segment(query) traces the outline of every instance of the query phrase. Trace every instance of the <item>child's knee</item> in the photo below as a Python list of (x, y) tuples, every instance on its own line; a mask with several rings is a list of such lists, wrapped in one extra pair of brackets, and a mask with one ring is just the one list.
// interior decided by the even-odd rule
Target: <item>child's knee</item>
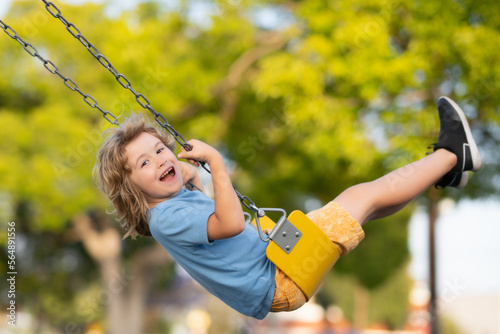
[(338, 203), (355, 219), (362, 225), (373, 212), (374, 207), (376, 207), (377, 194), (373, 190), (371, 186), (371, 182), (367, 183), (363, 183), (350, 187), (340, 194), (334, 201)]

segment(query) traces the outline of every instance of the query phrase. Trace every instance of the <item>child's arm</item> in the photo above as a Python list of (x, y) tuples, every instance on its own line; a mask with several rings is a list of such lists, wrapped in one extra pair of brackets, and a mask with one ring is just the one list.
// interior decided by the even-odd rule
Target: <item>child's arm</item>
[(209, 240), (225, 239), (237, 235), (243, 231), (245, 227), (245, 222), (240, 202), (233, 187), (222, 157), (218, 151), (207, 144), (197, 140), (190, 140), (189, 144), (193, 147), (192, 151), (186, 151), (182, 148), (182, 152), (177, 156), (181, 159), (186, 159), (198, 166), (197, 160), (208, 163), (211, 171), (214, 190), (215, 202), (215, 213), (210, 216), (207, 223), (207, 232)]

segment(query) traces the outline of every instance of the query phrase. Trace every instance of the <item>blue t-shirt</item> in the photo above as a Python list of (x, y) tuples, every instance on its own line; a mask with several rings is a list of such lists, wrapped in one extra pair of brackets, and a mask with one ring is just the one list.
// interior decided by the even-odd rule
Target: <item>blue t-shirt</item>
[(256, 230), (247, 223), (243, 232), (231, 238), (212, 241), (208, 241), (207, 230), (207, 222), (209, 217), (214, 211), (214, 201), (203, 193), (199, 191), (189, 191), (183, 188), (178, 194), (152, 208), (149, 224), (152, 235), (189, 274), (207, 290), (230, 306), (243, 314), (262, 320), (268, 313), (271, 307), (275, 289), (275, 266), (266, 256), (265, 251), (268, 244), (261, 241)]

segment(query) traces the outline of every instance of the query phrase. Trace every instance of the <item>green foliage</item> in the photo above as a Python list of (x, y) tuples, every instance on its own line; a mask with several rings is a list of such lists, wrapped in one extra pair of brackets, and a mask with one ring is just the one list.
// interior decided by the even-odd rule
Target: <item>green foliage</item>
[(343, 273), (354, 273), (361, 284), (369, 289), (373, 289), (383, 284), (388, 277), (388, 273), (393, 273), (394, 268), (400, 268), (406, 261), (408, 257), (407, 242), (408, 231), (407, 227), (411, 214), (410, 210), (404, 210), (392, 216), (369, 223), (363, 227), (366, 233), (365, 240), (353, 251), (349, 255), (339, 260), (335, 267), (335, 271)]
[(447, 317), (443, 317), (439, 323), (439, 329), (441, 333), (446, 334), (463, 334), (467, 333), (451, 319)]
[[(492, 158), (499, 141), (500, 97), (497, 93), (500, 73), (499, 55), (495, 47), (500, 41), (500, 6), (493, 0), (470, 1), (348, 0), (268, 1), (214, 0), (214, 10), (203, 24), (189, 20), (190, 1), (181, 1), (178, 8), (169, 11), (161, 2), (148, 1), (116, 16), (106, 16), (106, 6), (89, 3), (80, 6), (60, 5), (63, 12), (133, 85), (187, 138), (195, 137), (219, 147), (234, 164), (234, 182), (242, 193), (250, 195), (259, 206), (280, 206), (286, 209), (306, 209), (305, 199), (313, 198), (326, 203), (350, 185), (371, 180), (424, 155), (426, 148), (438, 135), (438, 121), (434, 100), (441, 94), (449, 95), (463, 106), (477, 132), (485, 162), (484, 172), (475, 176), (465, 191), (444, 191), (442, 196), (483, 196), (498, 192), (499, 160)], [(11, 207), (22, 234), (30, 242), (42, 235), (53, 242), (44, 245), (53, 258), (61, 257), (60, 250), (75, 251), (82, 260), (87, 255), (65, 236), (76, 214), (93, 210), (102, 213), (108, 205), (92, 184), (91, 171), (101, 132), (110, 125), (104, 121), (98, 111), (88, 108), (79, 95), (68, 90), (58, 77), (50, 74), (11, 39), (4, 35), (0, 38), (0, 125), (0, 198)], [(102, 107), (121, 117), (141, 109), (132, 97), (38, 2), (17, 1), (3, 20), (59, 67), (60, 71), (74, 79), (82, 90), (94, 96)], [(389, 221), (373, 223), (367, 227), (367, 237), (357, 250), (339, 262), (337, 271), (354, 274), (362, 284), (372, 289), (381, 286), (406, 260), (406, 223), (411, 212), (407, 211)], [(48, 253), (33, 257), (40, 247), (26, 249), (26, 289), (33, 297), (51, 280), (39, 273), (36, 268), (48, 266)], [(67, 287), (68, 294), (50, 300), (61, 303), (55, 310), (88, 290), (82, 286), (92, 283), (95, 273), (87, 259), (79, 261), (74, 273), (64, 272), (63, 277), (82, 277), (78, 287)], [(289, 13), (293, 17), (287, 27), (263, 30), (250, 18), (256, 7)], [(137, 248), (125, 249), (125, 257), (129, 258), (143, 244), (136, 244)], [(58, 277), (60, 268), (54, 265), (49, 277)], [(57, 291), (40, 292), (42, 299)]]
[[(399, 270), (393, 271), (391, 276), (382, 284), (376, 288), (369, 291), (367, 297), (368, 307), (367, 311), (369, 324), (380, 323), (386, 324), (391, 328), (401, 328), (407, 319), (408, 311), (407, 307), (408, 303), (408, 297), (412, 284), (411, 280), (408, 276), (405, 265), (402, 265)], [(345, 317), (352, 323), (356, 312), (357, 312), (354, 296), (360, 284), (355, 275), (340, 273), (338, 270), (334, 269), (332, 274), (328, 276), (319, 292), (315, 297), (318, 302), (325, 307), (332, 305), (336, 305), (341, 308)]]

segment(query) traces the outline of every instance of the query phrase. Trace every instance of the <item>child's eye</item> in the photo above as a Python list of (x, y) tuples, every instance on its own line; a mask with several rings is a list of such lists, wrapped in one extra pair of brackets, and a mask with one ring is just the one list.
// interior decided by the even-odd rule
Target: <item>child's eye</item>
[(141, 167), (143, 167), (150, 161), (146, 160), (141, 164)]
[(155, 153), (159, 154), (165, 149), (163, 148), (162, 148), (158, 149), (159, 150)]

